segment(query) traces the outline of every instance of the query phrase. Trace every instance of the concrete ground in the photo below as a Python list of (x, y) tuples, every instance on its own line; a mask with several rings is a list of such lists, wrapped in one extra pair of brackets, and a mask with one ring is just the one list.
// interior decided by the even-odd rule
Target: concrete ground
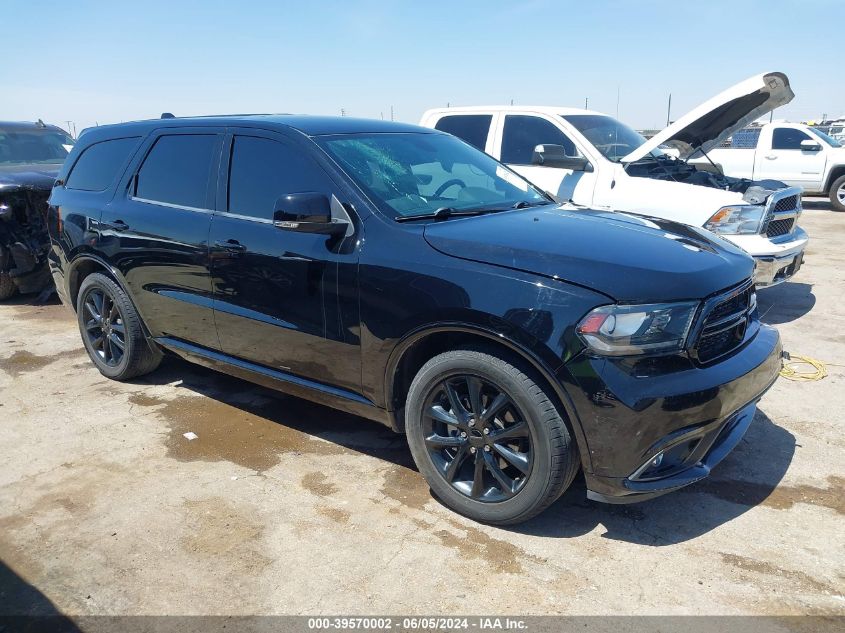
[(810, 202), (801, 222), (812, 238), (805, 265), (793, 282), (759, 293), (764, 320), (778, 327), (788, 351), (826, 361), (829, 374), (823, 381), (803, 383), (780, 380), (761, 402), (759, 413), (742, 444), (705, 481), (674, 494), (635, 506), (607, 506), (585, 501), (582, 482), (538, 518), (510, 530), (487, 527), (459, 517), (439, 505), (413, 467), (404, 439), (373, 423), (294, 399), (179, 361), (169, 361), (156, 373), (128, 385), (109, 381), (96, 372), (83, 350), (73, 315), (60, 305), (34, 306), (21, 299), (0, 306), (0, 613), (173, 614), (845, 614), (845, 422), (845, 216)]

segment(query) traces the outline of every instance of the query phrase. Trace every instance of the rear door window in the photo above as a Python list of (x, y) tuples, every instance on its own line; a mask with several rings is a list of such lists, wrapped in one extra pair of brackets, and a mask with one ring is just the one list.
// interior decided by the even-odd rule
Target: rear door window
[(492, 120), (492, 115), (487, 114), (485, 115), (448, 115), (441, 118), (435, 126), (435, 129), (451, 134), (460, 138), (471, 145), (483, 151), (485, 150), (490, 127)]
[(808, 140), (812, 140), (809, 135), (800, 130), (792, 128), (775, 128), (773, 132), (772, 145), (772, 149), (779, 150), (801, 150), (801, 141)]
[(216, 134), (174, 134), (161, 136), (155, 143), (138, 171), (135, 193), (135, 197), (148, 201), (164, 203), (184, 207), (203, 209), (210, 208), (209, 197), (210, 182), (212, 178), (218, 137)]
[(117, 171), (124, 165), (138, 143), (139, 137), (130, 137), (109, 140), (96, 143), (86, 148), (81, 154), (74, 165), (65, 185), (67, 189), (90, 191), (104, 191), (109, 187), (117, 175)]
[(534, 150), (537, 145), (548, 144), (560, 145), (564, 147), (567, 156), (578, 157), (580, 153), (573, 142), (557, 126), (543, 118), (527, 115), (508, 115), (505, 119), (500, 160), (506, 164), (523, 165), (531, 165)]
[(331, 195), (333, 189), (323, 171), (299, 149), (275, 140), (261, 137), (235, 136), (233, 140), (229, 173), (228, 212), (264, 219), (272, 219), (276, 200), (284, 195), (292, 193), (313, 192)]

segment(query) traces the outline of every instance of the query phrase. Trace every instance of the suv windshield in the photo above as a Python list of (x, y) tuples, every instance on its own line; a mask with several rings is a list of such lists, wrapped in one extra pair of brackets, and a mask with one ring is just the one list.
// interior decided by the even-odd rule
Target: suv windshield
[(474, 210), (496, 210), (509, 208), (520, 203), (539, 204), (549, 203), (548, 198), (528, 182), (487, 155), (456, 138), (445, 134), (398, 133), (326, 136), (316, 140), (385, 214), (393, 218), (431, 214), (445, 207), (455, 212)]
[(830, 146), (835, 148), (842, 147), (841, 143), (827, 134), (818, 129), (812, 127), (808, 127), (809, 131), (821, 139)]
[[(572, 125), (605, 157), (614, 162), (618, 162), (624, 157), (645, 143), (646, 139), (636, 131), (624, 124), (606, 115), (562, 115), (563, 119)], [(658, 151), (653, 153), (662, 154)]]
[(61, 132), (53, 130), (28, 130), (4, 129), (0, 128), (0, 164), (26, 164), (41, 163), (48, 164), (53, 163), (60, 164), (65, 160), (73, 143), (72, 139), (67, 135)]

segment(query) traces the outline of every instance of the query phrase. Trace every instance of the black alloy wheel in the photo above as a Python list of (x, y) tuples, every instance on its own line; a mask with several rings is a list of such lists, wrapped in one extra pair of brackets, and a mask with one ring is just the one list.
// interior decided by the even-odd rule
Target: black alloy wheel
[(86, 294), (83, 304), (84, 334), (90, 347), (100, 358), (102, 362), (111, 367), (117, 367), (122, 360), (126, 351), (126, 331), (123, 317), (115, 300), (102, 288), (93, 288)]
[(475, 500), (483, 502), (497, 502), (513, 497), (521, 490), (530, 475), (533, 461), (532, 439), (528, 425), (519, 409), (502, 388), (479, 376), (459, 374), (442, 380), (431, 393), (425, 406), (425, 421), (423, 425), (428, 454), (441, 476), (457, 491)]

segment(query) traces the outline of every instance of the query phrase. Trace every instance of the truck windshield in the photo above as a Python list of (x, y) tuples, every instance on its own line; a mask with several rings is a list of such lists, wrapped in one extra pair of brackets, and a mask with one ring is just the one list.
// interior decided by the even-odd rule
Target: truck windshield
[(73, 143), (72, 139), (64, 133), (51, 130), (46, 131), (6, 129), (0, 128), (0, 164), (34, 164), (38, 163), (49, 164), (53, 163), (60, 164), (66, 158)]
[(527, 181), (486, 154), (450, 135), (413, 133), (380, 133), (376, 134), (350, 134), (319, 137), (315, 139), (381, 210), (391, 218), (400, 219), (407, 216), (432, 215), (447, 208), (450, 214), (457, 216), (463, 211), (491, 211), (549, 203), (549, 199)]
[(646, 139), (633, 129), (609, 116), (603, 115), (563, 115), (562, 118), (572, 125), (605, 157), (614, 162), (618, 162), (624, 157), (645, 143)]
[(832, 147), (838, 148), (842, 147), (841, 143), (827, 134), (815, 128), (809, 127), (808, 130), (814, 134), (826, 143)]

